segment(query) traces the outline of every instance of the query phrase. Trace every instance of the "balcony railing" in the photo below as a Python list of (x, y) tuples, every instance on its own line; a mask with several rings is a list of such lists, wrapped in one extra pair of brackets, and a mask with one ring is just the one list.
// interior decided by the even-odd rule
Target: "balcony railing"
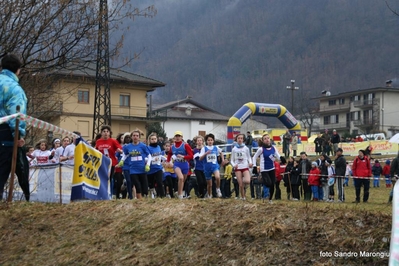
[(365, 99), (367, 100), (362, 100), (354, 101), (353, 103), (354, 107), (361, 108), (367, 108), (371, 107), (380, 100), (378, 99)]
[(357, 120), (353, 121), (353, 125), (357, 127), (362, 127), (362, 126), (364, 127), (373, 126), (374, 122), (373, 119), (359, 119), (361, 120)]
[(115, 105), (111, 105), (111, 115), (114, 116), (133, 117), (140, 117), (145, 118), (147, 115), (147, 109), (146, 107), (132, 106), (125, 106)]
[(350, 109), (350, 105), (349, 103), (347, 104), (343, 104), (329, 105), (325, 105), (319, 106), (319, 108), (317, 111), (317, 112), (322, 113), (336, 113), (345, 112), (349, 110)]

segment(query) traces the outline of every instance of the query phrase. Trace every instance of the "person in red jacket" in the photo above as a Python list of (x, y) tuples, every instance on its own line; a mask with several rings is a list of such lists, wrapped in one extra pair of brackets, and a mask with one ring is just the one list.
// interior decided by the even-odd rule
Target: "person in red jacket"
[(323, 199), (323, 190), (320, 181), (320, 176), (321, 172), (317, 165), (317, 162), (312, 162), (312, 166), (310, 170), (308, 180), (308, 184), (311, 188), (311, 189), (313, 196), (313, 201), (318, 201)]
[(386, 161), (382, 172), (382, 175), (386, 176), (385, 177), (386, 183), (386, 187), (389, 188), (392, 186), (392, 183), (390, 175), (390, 165), (391, 161), (389, 159), (387, 160)]
[(360, 197), (361, 189), (362, 185), (364, 188), (363, 201), (365, 204), (368, 200), (369, 196), (370, 181), (370, 177), (372, 176), (370, 160), (366, 155), (365, 157), (365, 151), (363, 150), (359, 150), (358, 154), (360, 154), (353, 160), (352, 170), (354, 178), (355, 184), (356, 196), (356, 200), (352, 203), (360, 203)]

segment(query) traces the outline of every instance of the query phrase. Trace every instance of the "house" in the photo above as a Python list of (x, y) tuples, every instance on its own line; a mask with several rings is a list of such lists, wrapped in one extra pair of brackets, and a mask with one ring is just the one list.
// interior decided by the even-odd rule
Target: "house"
[[(66, 66), (65, 68), (54, 71), (46, 75), (53, 80), (44, 103), (40, 103), (40, 98), (32, 94), (31, 104), (29, 110), (29, 115), (39, 118), (69, 131), (79, 131), (85, 139), (89, 139), (93, 138), (93, 123), (95, 96), (96, 65), (86, 63), (82, 66), (78, 67)], [(110, 68), (110, 94), (111, 125), (114, 138), (118, 133), (129, 132), (137, 128), (145, 132), (145, 128), (147, 120), (147, 93), (154, 91), (156, 88), (165, 86), (165, 84), (159, 81), (132, 73), (117, 69)]]
[(190, 97), (187, 98), (171, 102), (156, 106), (151, 106), (151, 116), (156, 117), (163, 118), (162, 126), (167, 135), (168, 139), (174, 136), (174, 132), (178, 130), (183, 132), (184, 140), (191, 139), (198, 135), (204, 136), (209, 133), (214, 134), (216, 139), (222, 141), (226, 141), (227, 131), (227, 123), (230, 117), (225, 116), (208, 107), (197, 102)]
[(391, 87), (387, 83), (387, 87), (379, 87), (360, 90), (351, 91), (334, 95), (329, 92), (325, 92), (322, 96), (313, 98), (319, 100), (319, 108), (317, 111), (320, 116), (320, 129), (335, 129), (339, 132), (347, 132), (354, 135), (381, 132), (386, 132), (388, 137), (392, 136), (399, 132), (399, 124), (397, 119), (399, 112), (397, 105), (399, 101), (399, 88)]

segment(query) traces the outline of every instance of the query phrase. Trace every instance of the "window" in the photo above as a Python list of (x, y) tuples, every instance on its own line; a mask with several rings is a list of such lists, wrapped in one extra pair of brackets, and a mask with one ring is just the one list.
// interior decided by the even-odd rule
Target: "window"
[(324, 119), (324, 125), (332, 124), (336, 124), (339, 123), (339, 115), (332, 115), (330, 116), (324, 116), (323, 121)]
[(332, 115), (330, 118), (330, 122), (331, 124), (335, 124), (339, 123), (339, 116), (337, 115)]
[(357, 112), (351, 112), (351, 121), (356, 121), (360, 119), (360, 111), (355, 111)]
[(198, 131), (198, 135), (205, 137), (206, 133), (206, 131)]
[(121, 94), (120, 97), (120, 107), (130, 107), (130, 95), (125, 95)]
[(199, 120), (199, 125), (205, 125), (205, 122), (207, 121), (202, 120), (200, 122)]
[(340, 106), (341, 105), (345, 104), (345, 98), (340, 98), (339, 101)]
[(89, 103), (89, 91), (79, 90), (78, 91), (78, 103)]
[(330, 116), (324, 116), (323, 121), (325, 126), (326, 125), (330, 124)]
[(329, 100), (329, 106), (334, 105), (336, 105), (336, 99), (332, 100)]

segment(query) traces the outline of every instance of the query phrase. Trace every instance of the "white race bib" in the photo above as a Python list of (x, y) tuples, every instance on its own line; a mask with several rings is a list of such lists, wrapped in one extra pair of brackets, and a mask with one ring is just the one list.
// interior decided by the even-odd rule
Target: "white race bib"
[(217, 161), (217, 156), (214, 154), (208, 154), (207, 153), (206, 158), (207, 163), (211, 163), (215, 164)]
[(143, 160), (142, 156), (132, 156), (131, 159), (131, 161), (142, 161)]

